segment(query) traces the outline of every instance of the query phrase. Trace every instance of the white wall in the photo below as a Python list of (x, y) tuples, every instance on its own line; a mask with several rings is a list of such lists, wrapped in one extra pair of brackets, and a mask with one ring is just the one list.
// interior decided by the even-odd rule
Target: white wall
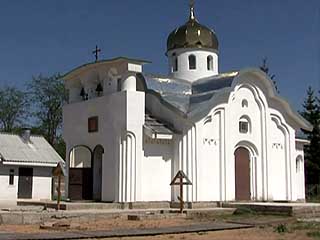
[[(173, 50), (168, 53), (169, 69), (169, 74), (171, 77), (183, 79), (192, 82), (200, 78), (208, 77), (210, 76), (217, 75), (219, 71), (218, 70), (218, 56), (216, 52), (212, 50), (208, 49), (201, 49), (198, 48), (194, 49), (177, 49)], [(190, 70), (189, 68), (189, 55), (196, 55), (196, 70)], [(207, 70), (207, 57), (212, 55), (213, 59), (213, 70)], [(175, 53), (178, 59), (178, 71), (173, 71), (173, 64), (174, 58), (171, 54)]]
[[(262, 158), (261, 153), (264, 152), (262, 142), (264, 141), (263, 136), (266, 132), (262, 132), (264, 123), (264, 116), (263, 98), (257, 97), (256, 94), (258, 93), (257, 89), (244, 85), (240, 85), (235, 88), (235, 91), (230, 94), (229, 101), (225, 108), (225, 149), (226, 159), (225, 157), (226, 164), (225, 166), (226, 170), (225, 174), (226, 188), (226, 200), (235, 200), (235, 161), (234, 152), (239, 147), (244, 147), (248, 149), (250, 153), (250, 164), (251, 170), (257, 169), (257, 171), (250, 171), (251, 199), (262, 200), (263, 197), (262, 192), (262, 172), (258, 170), (262, 169)], [(241, 133), (239, 130), (239, 120), (243, 117), (249, 119), (249, 133)], [(243, 104), (243, 100), (247, 101), (248, 105)]]
[[(15, 166), (6, 166), (0, 163), (0, 200), (15, 200), (17, 199), (18, 183), (18, 168)], [(9, 185), (9, 175), (10, 169), (14, 169), (14, 185)]]
[[(19, 167), (17, 166), (9, 166), (0, 164), (0, 200), (16, 200), (18, 195)], [(51, 176), (52, 168), (44, 167), (29, 167), (33, 169), (33, 178), (32, 195), (32, 199), (36, 200), (45, 199), (51, 199), (52, 187), (52, 178)], [(9, 185), (9, 175), (10, 169), (14, 169), (14, 185)], [(27, 168), (28, 166), (22, 166)]]
[(305, 177), (304, 158), (304, 153), (303, 148), (306, 143), (300, 142), (296, 142), (296, 163), (298, 163), (298, 165), (299, 166), (295, 165), (295, 178), (296, 186), (297, 200), (305, 200)]
[(198, 135), (199, 133), (199, 150), (198, 173), (198, 201), (220, 201), (221, 197), (221, 189), (220, 174), (221, 168), (220, 164), (221, 158), (220, 160), (221, 144), (220, 139), (221, 117), (220, 113), (215, 113), (207, 117), (197, 125), (199, 128)]
[(52, 168), (48, 168), (34, 167), (33, 170), (33, 175), (34, 175), (33, 179), (33, 183), (32, 198), (37, 200), (44, 199), (51, 199), (52, 187)]
[(275, 121), (271, 120), (270, 139), (271, 148), (269, 158), (269, 168), (270, 172), (269, 185), (269, 200), (287, 200), (286, 192), (287, 194), (286, 177), (286, 149), (287, 145), (284, 132), (279, 127)]
[[(78, 102), (65, 105), (63, 109), (63, 136), (67, 145), (67, 152), (70, 152), (74, 146), (80, 145), (84, 145), (92, 150), (98, 145), (103, 146), (104, 150), (102, 165), (102, 201), (113, 201), (130, 202), (140, 198), (141, 193), (140, 186), (140, 162), (143, 156), (142, 143), (142, 136), (144, 120), (144, 93), (131, 90), (127, 90), (110, 94), (85, 101)], [(98, 116), (99, 132), (88, 133), (88, 117)], [(136, 168), (137, 172), (129, 172), (127, 177), (127, 168), (128, 172), (132, 166)], [(69, 160), (66, 160), (67, 168), (69, 167)], [(130, 149), (126, 148), (131, 145)]]
[(172, 161), (173, 155), (172, 142), (171, 140), (167, 140), (151, 139), (145, 136), (144, 145), (144, 156), (143, 160), (141, 164), (141, 184), (142, 182), (141, 191), (141, 198), (144, 201), (171, 201), (171, 188), (170, 183), (173, 177), (172, 174)]

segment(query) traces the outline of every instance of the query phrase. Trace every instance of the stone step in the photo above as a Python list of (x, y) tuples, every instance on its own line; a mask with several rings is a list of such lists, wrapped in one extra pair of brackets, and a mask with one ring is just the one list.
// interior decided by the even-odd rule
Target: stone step
[[(219, 203), (217, 202), (185, 202), (184, 205), (184, 209), (200, 209), (215, 208), (219, 207)], [(180, 208), (180, 202), (171, 202), (170, 205), (171, 208)]]
[(320, 204), (308, 203), (285, 203), (269, 202), (264, 203), (223, 203), (221, 207), (232, 208), (237, 208), (237, 211), (246, 211), (251, 212), (249, 211), (255, 212), (261, 214), (280, 215), (285, 216), (292, 216), (302, 218), (309, 218), (320, 217)]

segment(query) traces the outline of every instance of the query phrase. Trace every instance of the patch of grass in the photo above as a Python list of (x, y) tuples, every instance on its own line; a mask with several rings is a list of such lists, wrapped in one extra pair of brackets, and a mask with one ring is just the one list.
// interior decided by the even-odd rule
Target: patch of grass
[(251, 209), (247, 207), (240, 206), (238, 207), (237, 208), (234, 214), (237, 215), (257, 215), (257, 212), (252, 210)]
[(320, 231), (311, 231), (313, 232), (309, 232), (308, 231), (307, 236), (310, 237), (317, 239), (320, 239)]
[(280, 233), (284, 233), (289, 232), (287, 226), (284, 224), (280, 224), (276, 226), (274, 230), (276, 232), (282, 234)]
[(320, 223), (310, 222), (298, 222), (294, 224), (291, 227), (292, 230), (320, 230)]

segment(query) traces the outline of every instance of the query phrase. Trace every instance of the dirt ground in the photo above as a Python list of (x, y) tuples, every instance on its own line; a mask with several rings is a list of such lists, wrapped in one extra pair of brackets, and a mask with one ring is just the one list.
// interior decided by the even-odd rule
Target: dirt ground
[[(87, 223), (80, 223), (82, 224), (73, 223), (70, 231), (87, 231), (104, 230), (127, 229), (136, 229), (155, 228), (186, 225), (199, 224), (199, 221), (196, 221), (184, 219), (170, 219), (148, 220), (130, 221), (122, 218), (113, 219), (103, 220)], [(32, 233), (47, 232), (51, 232), (55, 230), (40, 229), (40, 225), (0, 225), (0, 232), (21, 233)]]
[[(198, 224), (202, 222), (215, 221), (233, 221), (247, 223), (260, 223), (256, 227), (248, 229), (229, 230), (210, 232), (202, 232), (187, 234), (164, 235), (149, 237), (108, 238), (110, 240), (140, 240), (144, 239), (159, 240), (169, 239), (180, 240), (207, 240), (212, 239), (227, 240), (253, 239), (262, 240), (269, 239), (267, 240), (320, 239), (320, 223), (300, 223), (291, 218), (281, 218), (274, 216), (250, 216), (245, 215), (241, 216), (233, 216), (228, 218), (205, 220), (200, 221), (195, 219), (159, 219), (134, 221), (130, 221), (122, 218), (105, 220), (90, 223), (74, 224), (75, 229), (71, 229), (71, 231), (84, 231), (107, 230), (138, 228), (142, 229), (175, 226), (187, 226), (193, 224)], [(0, 232), (29, 233), (49, 232), (53, 230), (41, 230), (38, 225), (25, 225), (21, 226), (9, 225), (0, 225)], [(264, 221), (269, 223), (260, 224)]]
[(307, 230), (302, 230), (296, 231), (292, 233), (282, 233), (282, 234), (274, 232), (273, 228), (263, 228), (265, 229), (258, 228), (235, 230), (230, 230), (210, 232), (196, 233), (186, 234), (168, 235), (149, 237), (141, 237), (119, 238), (108, 238), (108, 240), (142, 240), (146, 239), (155, 240), (165, 240), (169, 239), (176, 240), (210, 240), (214, 239), (221, 240), (246, 240), (250, 239), (259, 240), (301, 240), (316, 239), (320, 239), (318, 238), (307, 237)]

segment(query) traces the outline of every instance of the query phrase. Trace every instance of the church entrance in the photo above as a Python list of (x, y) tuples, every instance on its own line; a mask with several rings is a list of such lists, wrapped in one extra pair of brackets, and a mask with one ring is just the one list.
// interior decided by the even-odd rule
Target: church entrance
[(235, 157), (235, 199), (238, 200), (249, 200), (251, 199), (250, 188), (250, 154), (249, 152), (246, 148), (242, 147), (238, 147), (234, 153)]
[(92, 169), (92, 157), (91, 150), (84, 146), (77, 146), (71, 150), (70, 155), (69, 179), (69, 198), (72, 200), (92, 200), (92, 188), (93, 184)]
[(93, 154), (93, 200), (97, 201), (101, 201), (102, 187), (102, 163), (104, 151), (103, 147), (100, 145), (99, 145), (94, 149)]

